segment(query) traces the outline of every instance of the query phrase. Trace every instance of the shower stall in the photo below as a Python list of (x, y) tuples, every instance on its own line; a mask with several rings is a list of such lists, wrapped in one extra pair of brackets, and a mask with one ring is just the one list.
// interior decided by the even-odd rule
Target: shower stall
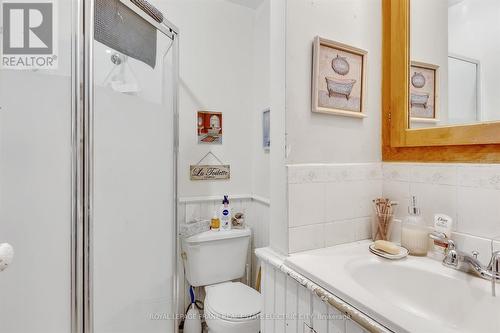
[(178, 76), (178, 30), (166, 16), (144, 0), (45, 0), (52, 5), (54, 37), (57, 66), (50, 68), (19, 69), (1, 67), (0, 72), (0, 243), (9, 242), (15, 250), (13, 263), (0, 274), (0, 333), (137, 333), (176, 332), (177, 248), (176, 212), (178, 125), (177, 102)]

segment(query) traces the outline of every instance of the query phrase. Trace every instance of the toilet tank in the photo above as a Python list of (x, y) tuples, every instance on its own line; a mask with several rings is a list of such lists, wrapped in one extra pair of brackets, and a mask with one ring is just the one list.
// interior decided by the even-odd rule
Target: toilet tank
[(208, 231), (188, 237), (183, 239), (182, 243), (183, 253), (182, 255), (185, 268), (185, 276), (189, 283), (194, 287), (211, 285), (240, 278), (244, 276), (245, 272), (248, 250), (251, 234), (251, 230), (247, 228), (245, 229), (234, 229), (227, 231)]

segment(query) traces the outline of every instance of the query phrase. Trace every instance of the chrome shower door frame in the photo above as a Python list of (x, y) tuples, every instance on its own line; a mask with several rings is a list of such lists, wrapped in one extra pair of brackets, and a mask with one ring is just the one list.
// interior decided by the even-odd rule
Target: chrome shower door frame
[(84, 177), (84, 158), (83, 154), (84, 130), (84, 117), (85, 101), (83, 88), (85, 87), (85, 59), (83, 55), (85, 38), (84, 32), (85, 0), (72, 0), (72, 40), (71, 44), (72, 52), (71, 60), (72, 88), (72, 134), (71, 138), (72, 142), (72, 170), (71, 174), (72, 178), (71, 191), (72, 212), (71, 255), (71, 333), (84, 333), (84, 199), (83, 185)]

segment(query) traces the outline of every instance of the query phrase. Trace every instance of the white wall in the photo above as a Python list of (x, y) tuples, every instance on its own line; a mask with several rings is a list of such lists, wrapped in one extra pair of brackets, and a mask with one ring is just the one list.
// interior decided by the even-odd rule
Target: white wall
[[(201, 0), (159, 0), (155, 3), (180, 30), (180, 105), (179, 193), (181, 197), (252, 193), (254, 185), (252, 180), (254, 175), (259, 176), (265, 180), (266, 172), (264, 168), (253, 169), (252, 161), (254, 152), (264, 164), (264, 158), (257, 154), (254, 143), (261, 139), (260, 126), (256, 127), (256, 114), (266, 103), (265, 86), (254, 93), (254, 80), (266, 81), (265, 60), (262, 56), (267, 50), (255, 50), (256, 46), (265, 46), (265, 40), (255, 40), (257, 25), (265, 22), (264, 7), (255, 9), (224, 0), (205, 1)], [(196, 163), (210, 149), (224, 162), (231, 165), (231, 180), (212, 182), (193, 182), (189, 180), (189, 166)], [(197, 110), (215, 110), (223, 113), (223, 145), (206, 145), (197, 143), (196, 116)], [(257, 190), (264, 196), (266, 192), (262, 185), (255, 186)], [(218, 163), (213, 159), (208, 159), (208, 163)], [(253, 70), (259, 64), (259, 71)], [(264, 28), (259, 25), (258, 29)]]
[[(377, 0), (321, 0), (313, 1), (297, 0), (287, 2), (286, 89), (286, 122), (287, 142), (289, 153), (287, 159), (287, 164), (304, 163), (339, 163), (380, 161), (381, 157), (380, 139), (381, 75), (381, 2)], [(311, 88), (312, 42), (316, 35), (363, 49), (368, 52), (367, 67), (366, 119), (359, 119), (311, 113)]]
[(270, 107), (270, 79), (269, 75), (270, 69), (270, 1), (263, 1), (255, 12), (253, 43), (253, 90), (254, 100), (252, 112), (253, 112), (252, 134), (251, 138), (253, 147), (251, 160), (253, 172), (252, 179), (252, 193), (269, 199), (270, 193), (270, 188), (269, 184), (270, 176), (270, 152), (263, 149), (262, 125), (263, 111)]

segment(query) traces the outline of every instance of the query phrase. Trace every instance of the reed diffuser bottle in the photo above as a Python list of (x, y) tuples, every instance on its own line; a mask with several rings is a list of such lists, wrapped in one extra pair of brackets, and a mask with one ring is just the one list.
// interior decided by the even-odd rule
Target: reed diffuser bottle
[(417, 201), (415, 196), (412, 195), (408, 209), (409, 214), (403, 221), (401, 233), (401, 245), (407, 249), (411, 255), (419, 256), (423, 256), (427, 255), (428, 247), (428, 229), (423, 218), (422, 218), (420, 210), (417, 206)]

